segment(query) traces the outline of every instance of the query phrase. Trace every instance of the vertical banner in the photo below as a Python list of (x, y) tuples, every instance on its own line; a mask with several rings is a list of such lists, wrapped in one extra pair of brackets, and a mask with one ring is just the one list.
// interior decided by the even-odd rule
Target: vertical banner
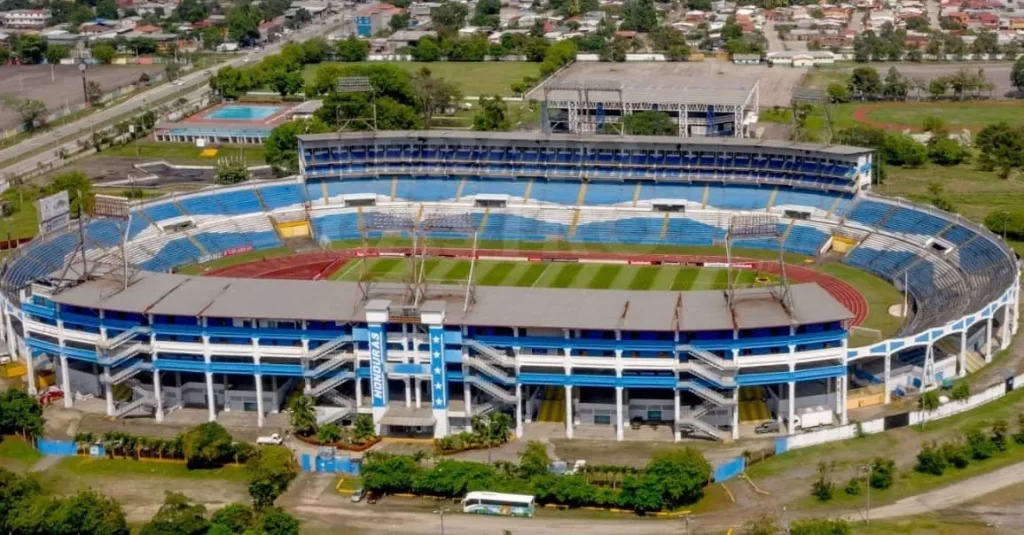
[(387, 408), (388, 400), (388, 387), (386, 375), (386, 342), (383, 324), (369, 324), (368, 333), (370, 359), (370, 378), (372, 401), (372, 407)]
[(429, 329), (430, 341), (429, 345), (431, 358), (430, 357), (433, 409), (448, 409), (448, 385), (446, 377), (446, 367), (444, 359), (444, 329), (440, 326), (431, 326)]

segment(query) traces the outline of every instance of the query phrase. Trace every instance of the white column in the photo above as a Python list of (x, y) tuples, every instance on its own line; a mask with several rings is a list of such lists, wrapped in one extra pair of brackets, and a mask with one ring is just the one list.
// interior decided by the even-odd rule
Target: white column
[(1010, 318), (1010, 306), (1008, 302), (1004, 307), (1004, 311), (1002, 324), (1001, 343), (1000, 349), (1004, 350), (1008, 348), (1010, 344), (1009, 328)]
[(363, 395), (362, 392), (362, 382), (361, 378), (357, 375), (355, 379), (355, 392), (356, 398), (355, 400), (357, 412), (361, 408)]
[(153, 370), (153, 381), (155, 401), (156, 405), (155, 410), (155, 418), (157, 422), (162, 422), (164, 419), (164, 410), (162, 396), (162, 389), (160, 372), (157, 370)]
[(848, 421), (847, 413), (848, 401), (848, 391), (849, 385), (845, 376), (842, 376), (837, 379), (840, 382), (842, 394), (842, 399), (840, 417), (840, 425), (847, 425)]
[(992, 345), (993, 323), (991, 315), (986, 322), (986, 338), (985, 359), (986, 363), (990, 363), (992, 359)]
[(15, 340), (15, 332), (12, 325), (11, 318), (11, 314), (4, 312), (4, 321), (6, 333), (6, 340), (9, 353), (12, 357), (17, 357), (17, 348)]
[(222, 404), (224, 412), (230, 412), (230, 407), (228, 399), (228, 386), (229, 388), (228, 375), (226, 374), (222, 374), (223, 391), (223, 395)]
[(787, 385), (788, 399), (788, 434), (795, 434), (795, 426), (794, 422), (795, 418), (795, 382), (791, 381)]
[(258, 427), (264, 427), (265, 421), (262, 375), (257, 373), (254, 377), (255, 383), (255, 388), (257, 400), (257, 416), (258, 414), (257, 423)]
[(884, 404), (889, 404), (891, 401), (891, 389), (890, 385), (891, 375), (891, 354), (887, 352), (884, 356), (884, 370), (883, 375), (884, 397)]
[(738, 389), (734, 394), (734, 398), (736, 402), (733, 406), (732, 413), (732, 427), (731, 436), (733, 440), (737, 440), (740, 438), (739, 423), (739, 406)]
[(404, 385), (405, 397), (405, 404), (406, 408), (412, 408), (412, 401), (411, 382), (408, 377), (403, 380)]
[(415, 408), (420, 409), (421, 407), (421, 385), (422, 381), (418, 377), (412, 380), (414, 387), (414, 398)]
[(679, 429), (680, 409), (680, 392), (678, 389), (674, 389), (673, 393), (674, 395), (674, 423), (673, 427), (674, 433), (674, 441), (678, 441), (681, 440), (681, 433)]
[[(472, 416), (472, 409), (471, 407), (472, 403), (471, 384), (467, 382), (463, 382), (464, 397), (465, 411), (467, 422), (467, 428), (470, 425), (468, 421)], [(467, 370), (464, 366), (463, 376), (466, 377)]]
[(526, 402), (525, 413), (524, 417), (525, 423), (532, 423), (535, 404), (534, 401), (534, 395), (531, 388), (528, 385), (525, 390), (526, 390)]
[(60, 356), (62, 375), (62, 389), (64, 393), (63, 403), (65, 408), (73, 408), (73, 395), (70, 384), (70, 371), (67, 357), (63, 355)]
[(216, 412), (213, 380), (214, 380), (212, 372), (205, 372), (206, 380), (206, 386), (208, 406), (208, 420), (211, 422), (216, 420)]
[(522, 438), (523, 434), (523, 410), (522, 389), (522, 385), (517, 383), (515, 387), (516, 395), (516, 411), (515, 415), (516, 421), (516, 428), (515, 432), (517, 438)]
[(566, 438), (573, 438), (573, 423), (572, 386), (565, 386), (565, 412)]
[(115, 412), (115, 407), (112, 385), (110, 381), (111, 373), (109, 366), (104, 366), (104, 374), (107, 380), (104, 384), (104, 392), (106, 403), (106, 411), (108, 416), (113, 416)]
[(623, 417), (623, 387), (615, 387), (616, 395), (616, 440), (621, 441), (624, 439)]
[(965, 327), (960, 334), (960, 351), (958, 356), (957, 373), (958, 378), (967, 375), (966, 364), (967, 338), (967, 328)]
[(34, 358), (32, 354), (32, 350), (26, 347), (26, 351), (25, 355), (26, 359), (27, 376), (28, 382), (28, 393), (32, 396), (36, 396), (38, 393), (36, 386), (36, 380), (34, 366)]
[(280, 403), (278, 391), (278, 386), (276, 376), (271, 375), (272, 401), (271, 413), (275, 414), (279, 413), (280, 407)]

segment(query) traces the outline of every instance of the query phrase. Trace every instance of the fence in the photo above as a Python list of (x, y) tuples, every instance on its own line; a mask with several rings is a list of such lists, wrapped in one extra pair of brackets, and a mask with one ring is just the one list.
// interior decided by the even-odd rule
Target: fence
[(40, 453), (47, 456), (60, 456), (64, 457), (77, 455), (78, 451), (78, 447), (74, 442), (66, 441), (61, 441), (42, 439), (36, 439), (36, 446)]
[(360, 472), (361, 462), (350, 458), (325, 458), (304, 453), (301, 455), (300, 462), (301, 467), (304, 472), (314, 472), (337, 473), (358, 476)]
[(713, 478), (714, 482), (721, 483), (733, 478), (744, 472), (746, 465), (746, 458), (743, 456), (739, 456), (720, 465), (714, 469)]
[(853, 438), (859, 433), (872, 434), (901, 427), (934, 421), (965, 412), (996, 400), (1017, 389), (1024, 388), (1024, 375), (1020, 375), (990, 387), (962, 401), (951, 401), (932, 411), (917, 410), (883, 417), (863, 422), (811, 432), (775, 438), (775, 455), (791, 450), (820, 444)]

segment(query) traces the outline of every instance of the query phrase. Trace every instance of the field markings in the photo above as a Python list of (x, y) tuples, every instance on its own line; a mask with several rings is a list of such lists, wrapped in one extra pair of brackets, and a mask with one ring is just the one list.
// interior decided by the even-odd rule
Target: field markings
[(348, 275), (365, 261), (361, 258), (355, 261), (351, 261), (347, 263), (347, 268), (344, 264), (341, 270), (335, 272), (330, 278), (330, 280), (349, 280)]
[(660, 267), (650, 266), (658, 271), (649, 289), (663, 291), (670, 291), (673, 285), (673, 281), (676, 274), (682, 268), (674, 267)]
[(571, 264), (563, 264), (554, 277), (552, 281), (551, 287), (558, 288), (569, 288), (577, 278), (583, 268), (583, 266), (577, 263)]
[(547, 271), (551, 264), (541, 263), (537, 263), (529, 266), (529, 267), (520, 279), (517, 281), (516, 286), (521, 287), (525, 287), (527, 286), (531, 288), (536, 287), (537, 284)]

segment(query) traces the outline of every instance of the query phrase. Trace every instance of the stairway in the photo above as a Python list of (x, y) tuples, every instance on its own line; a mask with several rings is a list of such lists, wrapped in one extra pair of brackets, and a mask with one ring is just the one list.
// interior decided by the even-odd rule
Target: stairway
[(659, 240), (664, 240), (668, 234), (670, 219), (670, 213), (666, 212), (664, 215), (660, 232)]
[(149, 345), (145, 343), (137, 341), (129, 345), (119, 347), (113, 354), (108, 353), (98, 358), (97, 361), (100, 365), (113, 367), (141, 353), (150, 351)]
[(565, 388), (556, 386), (549, 386), (545, 388), (536, 420), (539, 422), (559, 422), (564, 423), (565, 419), (565, 407), (564, 396)]
[(515, 366), (514, 358), (509, 356), (490, 346), (473, 339), (463, 338), (463, 345), (475, 350), (484, 355), (497, 364), (503, 366)]
[(508, 391), (499, 387), (481, 376), (468, 375), (463, 379), (466, 383), (471, 384), (486, 392), (495, 398), (506, 403), (513, 404), (516, 400), (516, 396)]
[(483, 235), (486, 228), (487, 223), (490, 211), (490, 207), (488, 207), (482, 216), (481, 221), (477, 230), (480, 235)]
[(676, 423), (677, 428), (689, 427), (696, 432), (701, 432), (717, 440), (722, 440), (721, 434), (717, 428), (699, 418), (702, 415), (707, 413), (708, 409), (699, 409), (689, 413), (680, 413), (680, 416)]
[(141, 360), (119, 371), (115, 375), (108, 376), (105, 374), (100, 376), (101, 382), (112, 385), (116, 385), (129, 379), (130, 379), (142, 371), (147, 371), (152, 369), (152, 364)]
[(727, 370), (737, 370), (737, 362), (723, 358), (709, 351), (696, 346), (682, 344), (676, 347), (676, 351), (688, 353), (691, 356), (701, 360), (709, 364), (718, 369)]
[(321, 382), (310, 389), (306, 394), (313, 397), (318, 397), (346, 381), (354, 379), (355, 375), (353, 371), (348, 371), (339, 373)]
[(730, 375), (723, 375), (699, 363), (692, 361), (678, 363), (676, 369), (679, 372), (688, 373), (699, 377), (721, 388), (735, 388), (736, 384), (735, 377)]
[(463, 359), (465, 364), (476, 369), (495, 381), (507, 385), (515, 385), (515, 378), (509, 375), (480, 359), (473, 356), (467, 356)]
[(734, 398), (727, 398), (715, 391), (691, 381), (678, 381), (677, 388), (688, 391), (718, 406), (730, 406), (735, 405), (736, 401)]
[(187, 239), (201, 252), (203, 257), (209, 256), (210, 254), (208, 250), (189, 232), (185, 230), (184, 234)]
[(575, 236), (581, 215), (581, 210), (578, 208), (574, 210), (574, 211), (569, 231), (568, 232), (568, 237), (571, 238)]

